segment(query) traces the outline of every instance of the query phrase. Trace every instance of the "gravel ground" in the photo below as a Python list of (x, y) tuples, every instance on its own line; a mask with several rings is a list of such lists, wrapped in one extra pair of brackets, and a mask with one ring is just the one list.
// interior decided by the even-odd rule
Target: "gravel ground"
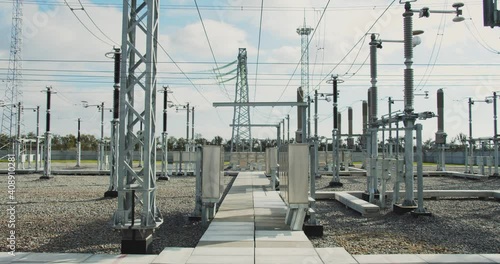
[[(113, 229), (111, 219), (117, 205), (116, 199), (106, 199), (102, 198), (108, 186), (109, 178), (102, 176), (56, 176), (50, 180), (39, 180), (39, 174), (31, 175), (17, 175), (16, 180), (16, 196), (18, 203), (16, 210), (17, 215), (16, 230), (16, 251), (23, 252), (68, 252), (107, 253), (116, 254), (120, 253), (121, 234)], [(153, 249), (154, 253), (159, 253), (166, 247), (195, 247), (205, 230), (199, 222), (190, 222), (188, 217), (194, 209), (195, 177), (171, 177), (170, 181), (158, 181), (157, 203), (164, 219), (163, 223), (154, 235)], [(7, 204), (7, 177), (0, 177), (0, 186), (4, 187), (0, 195), (3, 208)], [(0, 234), (7, 236), (9, 230), (5, 220), (0, 226)], [(0, 210), (0, 219), (7, 219), (6, 210)], [(225, 176), (226, 184), (232, 182), (233, 177)], [(5, 242), (2, 246), (2, 251), (7, 251)]]
[[(448, 253), (463, 254), (500, 253), (500, 202), (492, 199), (488, 200), (470, 199), (447, 199), (441, 198), (437, 200), (425, 200), (424, 205), (433, 215), (429, 217), (414, 217), (409, 214), (401, 215), (394, 214), (390, 209), (382, 211), (379, 216), (366, 218), (337, 201), (329, 200), (318, 201), (316, 209), (319, 222), (324, 226), (324, 236), (320, 238), (310, 238), (315, 247), (328, 247), (343, 246), (350, 254), (435, 254)], [(492, 178), (485, 180), (469, 180), (460, 178), (442, 177), (424, 177), (424, 188), (428, 190), (436, 189), (487, 190), (500, 190), (500, 178)], [(331, 191), (335, 190), (350, 191), (362, 191), (366, 189), (366, 177), (345, 176), (340, 178), (345, 187), (339, 188), (328, 188), (328, 183), (332, 180), (332, 176), (324, 176), (316, 181), (317, 191)], [(391, 184), (387, 189), (392, 190)]]

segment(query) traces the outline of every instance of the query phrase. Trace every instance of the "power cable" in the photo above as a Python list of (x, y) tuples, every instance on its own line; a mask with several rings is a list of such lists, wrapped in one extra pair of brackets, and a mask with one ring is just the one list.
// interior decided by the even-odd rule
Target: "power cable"
[[(208, 43), (209, 48), (213, 59), (219, 74), (220, 75), (219, 67), (209, 38), (204, 22), (196, 0), (194, 0), (198, 14), (199, 18), (203, 28), (204, 34)], [(225, 86), (224, 82), (222, 82), (223, 90), (228, 98), (229, 99), (231, 100), (231, 98)]]
[[(63, 1), (70, 10), (82, 26), (92, 35), (97, 39), (106, 44), (106, 45), (113, 46), (110, 43), (102, 39), (92, 32), (82, 21), (76, 14), (74, 11), (75, 9), (73, 8), (68, 4), (66, 0)], [(83, 10), (83, 6), (81, 9), (76, 9), (77, 10)]]
[(389, 9), (395, 2), (397, 0), (393, 0), (385, 9), (381, 14), (374, 22), (366, 31), (363, 35), (347, 53), (335, 67), (324, 77), (314, 89), (314, 90), (329, 77), (332, 73), (348, 56), (354, 49), (365, 37), (372, 29), (385, 14)]
[(106, 34), (101, 30), (101, 29), (95, 22), (84, 7), (80, 0), (78, 0), (79, 4), (80, 4), (81, 8), (87, 16), (89, 19), (93, 24), (99, 31), (102, 35), (115, 44), (117, 45), (115, 46), (120, 46), (117, 42), (112, 39)]
[(262, 0), (261, 3), (260, 20), (259, 25), (258, 44), (257, 52), (256, 65), (255, 81), (254, 94), (254, 102), (256, 99), (256, 94), (258, 78), (259, 61), (260, 55), (261, 38), (262, 22), (263, 18), (263, 14), (264, 0)]

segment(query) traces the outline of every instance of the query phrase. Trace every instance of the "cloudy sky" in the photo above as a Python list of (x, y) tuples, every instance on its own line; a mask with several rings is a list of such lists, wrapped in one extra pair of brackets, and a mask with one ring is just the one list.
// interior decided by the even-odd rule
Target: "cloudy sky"
[[(314, 29), (310, 43), (310, 90), (318, 89), (322, 92), (331, 92), (331, 86), (324, 81), (333, 73), (340, 75), (345, 81), (340, 87), (340, 108), (343, 114), (342, 127), (347, 128), (347, 107), (352, 105), (354, 113), (354, 133), (361, 132), (361, 100), (366, 100), (367, 89), (370, 85), (368, 52), (369, 33), (379, 33), (382, 40), (401, 40), (403, 36), (402, 15), (404, 5), (386, 0), (323, 0), (301, 1), (279, 0), (198, 0), (199, 9), (218, 67), (223, 66), (237, 59), (238, 48), (246, 48), (248, 52), (249, 101), (293, 101), (300, 82), (300, 37), (295, 30), (305, 22)], [(96, 107), (82, 108), (81, 100), (88, 101), (91, 105), (105, 102), (105, 107), (112, 106), (113, 62), (104, 55), (121, 42), (122, 2), (111, 0), (66, 0), (69, 7), (61, 0), (25, 0), (24, 2), (22, 63), (23, 67), (23, 102), (26, 107), (40, 106), (45, 112), (45, 94), (40, 92), (49, 84), (57, 91), (52, 100), (52, 133), (63, 135), (77, 132), (77, 117), (82, 119), (82, 132), (99, 135), (100, 114)], [(430, 93), (427, 100), (422, 95), (415, 98), (415, 111), (436, 111), (436, 90), (443, 87), (445, 92), (445, 129), (451, 138), (460, 132), (468, 133), (467, 96), (480, 100), (498, 90), (500, 59), (500, 30), (483, 27), (482, 0), (465, 0), (463, 10), (465, 22), (452, 23), (453, 15), (432, 14), (432, 10), (452, 10), (453, 1), (419, 0), (412, 5), (414, 9), (431, 8), (431, 18), (420, 18), (415, 14), (414, 29), (423, 29), (422, 44), (415, 48), (415, 85), (417, 94)], [(163, 48), (158, 51), (159, 69), (158, 89), (167, 84), (173, 92), (171, 99), (176, 104), (190, 103), (195, 109), (195, 132), (210, 140), (218, 134), (227, 140), (231, 137), (232, 108), (214, 108), (211, 103), (233, 101), (235, 92), (234, 80), (219, 84), (216, 68), (194, 1), (184, 0), (163, 0), (160, 5), (160, 43)], [(387, 113), (387, 96), (403, 100), (403, 46), (396, 43), (385, 43), (379, 53), (379, 114)], [(9, 56), (12, 0), (0, 1), (0, 34), (5, 37), (0, 39), (0, 79), (6, 80)], [(276, 123), (290, 113), (292, 132), (296, 129), (296, 109), (288, 107), (252, 108), (251, 113), (252, 123)], [(493, 108), (491, 104), (477, 103), (473, 106), (474, 135), (484, 137), (493, 135)], [(169, 136), (185, 137), (186, 111), (169, 110)], [(332, 127), (331, 103), (319, 101), (319, 135), (330, 136)], [(251, 135), (255, 138), (275, 138), (275, 130), (268, 128), (254, 128)], [(422, 121), (425, 139), (434, 137), (437, 119)], [(35, 113), (24, 111), (25, 132), (35, 131)], [(105, 112), (105, 135), (109, 137), (111, 113)], [(158, 101), (157, 132), (161, 132), (161, 114), (162, 102)], [(404, 103), (396, 101), (392, 110), (402, 109)], [(234, 65), (219, 71), (224, 74), (235, 69)], [(6, 82), (1, 82), (0, 95), (5, 93)], [(229, 79), (235, 76), (233, 72), (221, 78)], [(259, 48), (259, 28), (261, 33)]]

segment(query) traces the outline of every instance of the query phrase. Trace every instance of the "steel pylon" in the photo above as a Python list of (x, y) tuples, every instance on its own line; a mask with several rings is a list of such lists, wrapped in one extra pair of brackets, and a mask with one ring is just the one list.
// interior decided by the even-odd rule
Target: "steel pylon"
[[(240, 152), (251, 151), (253, 143), (251, 135), (250, 118), (250, 113), (249, 106), (235, 106), (234, 109), (233, 120), (232, 125), (233, 123), (231, 146), (231, 152)], [(249, 103), (248, 79), (247, 76), (248, 75), (247, 64), (247, 53), (246, 48), (239, 48), (236, 85), (235, 90), (235, 103)]]
[[(151, 253), (152, 232), (164, 221), (156, 203), (156, 142), (155, 133), (157, 69), (157, 45), (159, 18), (159, 0), (138, 1), (134, 0), (124, 0), (123, 6), (121, 80), (120, 99), (120, 116), (118, 158), (118, 208), (114, 215), (114, 228), (122, 230), (122, 253)], [(143, 160), (143, 169), (136, 171), (132, 167), (134, 149), (137, 145), (142, 146)], [(134, 132), (141, 122), (144, 124), (143, 137), (138, 137)]]

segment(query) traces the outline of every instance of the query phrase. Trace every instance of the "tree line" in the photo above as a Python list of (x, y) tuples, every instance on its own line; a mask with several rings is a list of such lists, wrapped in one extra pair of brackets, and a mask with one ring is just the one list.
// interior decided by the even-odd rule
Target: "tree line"
[[(53, 150), (69, 151), (76, 150), (77, 140), (76, 135), (70, 134), (63, 136), (53, 133), (52, 138), (51, 146)], [(265, 151), (266, 148), (276, 146), (276, 139), (253, 139), (251, 147), (249, 142), (242, 140), (239, 147), (256, 152)], [(203, 138), (201, 134), (195, 134), (194, 144), (199, 145), (222, 145), (225, 152), (231, 152), (231, 140), (226, 140), (219, 136), (216, 136), (210, 140)], [(447, 151), (464, 151), (468, 144), (467, 135), (460, 133), (447, 141)], [(80, 139), (82, 151), (93, 151), (97, 150), (99, 143), (99, 138), (89, 134), (81, 134)], [(167, 139), (168, 149), (174, 151), (184, 151), (189, 141), (182, 137), (178, 138), (172, 136)], [(12, 144), (14, 137), (10, 137), (4, 134), (0, 134), (0, 149), (4, 149), (9, 148)], [(423, 150), (429, 151), (436, 148), (433, 138), (423, 141)], [(326, 144), (324, 140), (319, 144), (319, 151), (329, 151), (333, 149), (331, 141)], [(363, 143), (361, 137), (357, 137), (354, 143), (353, 151), (361, 151), (363, 147)], [(35, 134), (31, 132), (20, 138), (35, 139)], [(399, 144), (400, 149), (404, 149), (404, 137), (400, 137)], [(339, 145), (343, 148), (347, 148), (347, 142), (344, 138)], [(475, 148), (479, 147), (484, 150), (492, 150), (492, 146), (475, 146)], [(379, 140), (379, 150), (383, 148), (384, 143)], [(158, 148), (160, 148), (161, 138), (157, 137)], [(393, 137), (393, 145), (396, 141)], [(388, 144), (387, 138), (384, 144)], [(36, 146), (32, 144), (33, 150)], [(237, 147), (233, 145), (233, 150)], [(140, 148), (136, 146), (137, 151)], [(109, 141), (109, 138), (104, 139)]]

